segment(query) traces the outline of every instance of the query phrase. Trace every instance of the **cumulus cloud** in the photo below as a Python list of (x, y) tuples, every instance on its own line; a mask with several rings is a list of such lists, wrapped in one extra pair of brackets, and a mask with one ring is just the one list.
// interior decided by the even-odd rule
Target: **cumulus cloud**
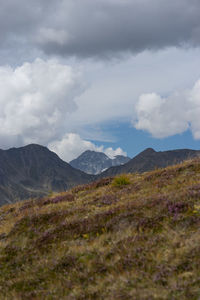
[(87, 150), (90, 150), (99, 152), (103, 152), (111, 158), (113, 158), (117, 155), (122, 155), (126, 156), (127, 154), (120, 147), (115, 150), (110, 147), (109, 148), (105, 148), (102, 146), (97, 146), (93, 143), (89, 141), (83, 140), (78, 134), (70, 133), (71, 134), (66, 134), (62, 139), (51, 142), (48, 146), (51, 150), (55, 152), (64, 160), (68, 162), (76, 158), (82, 153)]
[(13, 144), (20, 143), (24, 144), (32, 142), (45, 144), (62, 134), (65, 130), (65, 121), (69, 114), (73, 112), (76, 108), (75, 98), (83, 92), (84, 88), (81, 82), (80, 74), (73, 71), (71, 67), (61, 64), (54, 60), (44, 61), (40, 59), (36, 59), (33, 63), (25, 63), (21, 66), (14, 69), (10, 67), (0, 67), (0, 119), (0, 140), (5, 144), (7, 139), (9, 145), (13, 138)]
[(200, 80), (198, 80), (192, 89), (181, 92), (177, 92), (173, 94), (168, 97), (162, 97), (159, 95), (154, 93), (141, 95), (135, 107), (135, 117), (133, 122), (134, 128), (147, 131), (152, 134), (153, 137), (159, 138), (163, 138), (177, 134), (182, 133), (188, 129), (190, 129), (195, 139), (200, 139)]
[[(101, 0), (97, 1), (91, 0), (65, 0), (61, 1), (45, 0), (37, 0), (31, 1), (21, 0), (19, 5), (16, 1), (10, 0), (5, 1), (1, 1), (0, 22), (0, 36), (1, 44), (9, 48), (11, 44), (22, 43), (30, 44), (34, 47), (38, 47), (48, 54), (58, 54), (62, 56), (69, 56), (92, 57), (97, 56), (102, 58), (124, 52), (138, 53), (146, 49), (160, 49), (164, 47), (175, 46), (180, 46), (184, 44), (195, 45), (199, 45), (200, 41), (199, 37), (200, 27), (200, 4), (199, 0), (175, 0), (171, 1), (161, 0)], [(12, 11), (16, 12), (13, 14), (9, 13)]]
[(118, 155), (128, 156), (127, 155), (127, 153), (125, 152), (119, 147), (115, 149), (114, 149), (111, 147), (105, 149), (101, 147), (102, 150), (101, 151), (105, 153), (108, 157), (113, 158)]

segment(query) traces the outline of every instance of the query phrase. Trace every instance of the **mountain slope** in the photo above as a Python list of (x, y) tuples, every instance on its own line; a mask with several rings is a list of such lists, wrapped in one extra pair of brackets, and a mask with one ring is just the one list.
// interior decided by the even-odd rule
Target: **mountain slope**
[(132, 174), (114, 179), (103, 179), (99, 182), (77, 187), (68, 192), (36, 200), (20, 202), (0, 208), (0, 299), (56, 299), (162, 299), (171, 299), (178, 300), (199, 299), (200, 272), (199, 267), (200, 254), (199, 250), (200, 240), (200, 158), (182, 164), (143, 174)]
[(117, 156), (113, 159), (110, 158), (105, 154), (101, 152), (91, 151), (92, 150), (88, 150), (84, 152), (78, 157), (70, 162), (70, 165), (85, 172), (85, 173), (92, 174), (98, 174), (102, 172), (104, 170), (111, 167), (111, 166), (115, 166), (123, 164), (129, 161), (131, 159), (130, 158), (123, 156), (119, 155)]
[(105, 177), (114, 176), (118, 174), (127, 173), (133, 173), (138, 172), (140, 173), (156, 169), (157, 168), (161, 168), (172, 165), (197, 156), (200, 156), (200, 151), (198, 150), (183, 149), (179, 150), (174, 150), (161, 152), (157, 152), (153, 149), (151, 148), (147, 148), (147, 149), (140, 153), (124, 165), (110, 168), (104, 172), (100, 174), (99, 178), (100, 177)]
[(60, 159), (57, 155), (49, 150), (45, 147), (38, 145), (32, 144), (27, 146), (19, 148), (14, 148), (7, 150), (0, 150), (0, 204), (4, 204), (4, 203), (47, 194), (52, 190), (55, 191), (63, 191), (75, 185), (82, 183), (86, 183), (90, 181), (92, 177), (80, 171), (73, 168), (68, 164)]

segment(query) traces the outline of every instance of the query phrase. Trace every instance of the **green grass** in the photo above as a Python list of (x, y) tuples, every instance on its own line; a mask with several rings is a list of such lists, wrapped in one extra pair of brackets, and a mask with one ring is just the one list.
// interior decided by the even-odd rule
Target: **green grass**
[(118, 176), (114, 178), (112, 184), (114, 185), (112, 186), (121, 187), (125, 185), (129, 185), (131, 182), (129, 178), (126, 174), (124, 174), (119, 176)]
[(35, 199), (1, 207), (0, 212), (0, 299), (108, 299), (200, 299), (200, 293), (200, 158), (182, 164), (142, 174), (124, 175), (113, 178), (103, 179), (95, 183), (79, 186), (65, 193), (50, 196), (43, 199)]

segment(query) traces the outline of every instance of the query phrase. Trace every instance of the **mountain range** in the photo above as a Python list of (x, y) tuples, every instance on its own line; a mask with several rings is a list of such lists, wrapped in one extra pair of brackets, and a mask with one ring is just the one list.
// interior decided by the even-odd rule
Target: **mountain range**
[(27, 198), (47, 195), (52, 191), (64, 191), (78, 184), (88, 183), (93, 177), (90, 175), (86, 174), (79, 170), (75, 169), (59, 158), (56, 154), (45, 147), (34, 144), (19, 148), (12, 148), (8, 150), (0, 150), (0, 205), (4, 204), (8, 202), (13, 202)]
[(159, 168), (163, 168), (171, 165), (179, 163), (185, 160), (191, 159), (197, 156), (200, 156), (200, 151), (198, 150), (183, 149), (157, 152), (153, 149), (151, 148), (147, 148), (147, 149), (140, 153), (124, 165), (113, 167), (110, 168), (101, 174), (100, 173), (100, 177), (108, 177), (113, 176), (124, 173), (134, 173), (136, 172), (141, 173)]
[[(120, 163), (127, 159), (127, 163), (117, 166), (113, 166), (98, 175), (94, 175), (88, 174), (74, 167), (60, 159), (56, 154), (45, 147), (34, 144), (18, 148), (12, 148), (8, 150), (0, 150), (0, 205), (15, 202), (24, 199), (40, 197), (50, 194), (52, 192), (58, 192), (67, 190), (74, 186), (87, 183), (106, 177), (112, 177), (118, 174), (139, 172), (140, 173), (158, 168), (162, 168), (200, 155), (200, 151), (186, 149), (157, 152), (150, 148), (145, 150), (132, 159), (124, 157), (117, 157), (113, 160)], [(85, 170), (96, 173), (106, 166), (114, 162), (101, 153), (96, 153), (93, 151), (87, 151), (74, 162), (80, 161), (82, 157), (82, 168), (85, 162)], [(71, 164), (77, 167), (78, 165), (71, 162)]]
[(118, 166), (126, 163), (131, 160), (129, 159), (131, 158), (120, 155), (115, 156), (113, 159), (110, 158), (105, 154), (101, 152), (91, 151), (92, 150), (88, 150), (84, 152), (79, 156), (79, 157), (71, 161), (70, 164), (73, 168), (79, 169), (89, 174), (95, 174), (95, 175), (99, 174), (103, 171), (113, 166)]

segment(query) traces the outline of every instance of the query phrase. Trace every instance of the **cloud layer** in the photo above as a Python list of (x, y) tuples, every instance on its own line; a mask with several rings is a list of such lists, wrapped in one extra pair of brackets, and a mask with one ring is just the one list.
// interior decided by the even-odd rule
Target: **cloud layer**
[(135, 112), (136, 116), (133, 122), (136, 129), (145, 130), (152, 134), (153, 137), (159, 138), (163, 138), (177, 134), (182, 133), (188, 129), (190, 129), (195, 139), (200, 139), (200, 80), (198, 80), (192, 89), (182, 92), (177, 92), (166, 98), (163, 98), (159, 95), (154, 93), (150, 94), (145, 94), (141, 95), (135, 107)]
[[(55, 1), (39, 0), (31, 1), (21, 0), (20, 6), (12, 0), (8, 0), (1, 3), (0, 22), (0, 39), (3, 46), (7, 47), (14, 44), (24, 44), (28, 42), (33, 47), (37, 47), (48, 54), (58, 54), (62, 56), (69, 56), (92, 57), (97, 56), (102, 58), (117, 55), (124, 52), (138, 53), (146, 49), (153, 50), (171, 46), (182, 46), (183, 44), (195, 46), (200, 44), (200, 4), (199, 0), (175, 0), (171, 1), (161, 0), (101, 0), (97, 1), (91, 0), (71, 0)], [(10, 11), (15, 11), (15, 14), (11, 14)]]
[(104, 152), (108, 157), (113, 158), (117, 155), (122, 155), (126, 156), (127, 154), (120, 147), (115, 150), (110, 147), (109, 148), (105, 148), (102, 146), (97, 146), (93, 143), (89, 141), (84, 140), (77, 134), (69, 133), (71, 134), (66, 134), (61, 140), (57, 140), (49, 144), (48, 146), (51, 150), (55, 152), (64, 160), (68, 162), (75, 158), (76, 158), (82, 153), (87, 150), (90, 150), (100, 152)]
[[(119, 123), (123, 121), (130, 122), (133, 106), (135, 115), (133, 123), (137, 129), (149, 131), (155, 138), (163, 138), (191, 130), (195, 139), (200, 139), (199, 103), (200, 85), (199, 80), (190, 91), (177, 92), (166, 97), (160, 95), (169, 95), (170, 91), (178, 89), (183, 90), (199, 77), (200, 15), (200, 0), (97, 0), (63, 0), (59, 1), (49, 0), (20, 0), (20, 5), (13, 0), (1, 1), (0, 19), (0, 106), (0, 138), (1, 148), (21, 145), (33, 142), (50, 145), (60, 153), (64, 159), (69, 160), (79, 155), (81, 151), (89, 149), (105, 152), (111, 156), (123, 153), (120, 148), (116, 150), (96, 147), (93, 143), (87, 141), (87, 137), (93, 140), (102, 138), (99, 130), (94, 128), (102, 128), (104, 124), (114, 121)], [(114, 64), (103, 60), (116, 57), (121, 59)], [(79, 73), (80, 67), (84, 74), (84, 82), (87, 82), (87, 90)], [(72, 58), (94, 58), (84, 60)], [(66, 157), (66, 146), (70, 154)], [(150, 89), (156, 93), (147, 94)], [(50, 57), (58, 58), (51, 61)]]
[(59, 11), (59, 26), (56, 28), (45, 28), (41, 33), (42, 37), (40, 43), (45, 52), (50, 54), (55, 53), (62, 55), (74, 55), (86, 57), (97, 56), (105, 57), (112, 56), (117, 53), (126, 52), (138, 53), (146, 49), (159, 49), (170, 46), (178, 46), (185, 44), (199, 45), (200, 19), (200, 3), (196, 0), (175, 0), (171, 1), (159, 0), (128, 0), (124, 1), (102, 0), (98, 1), (88, 0), (78, 0), (74, 1), (64, 1), (62, 5), (62, 13)]
[(69, 113), (73, 112), (76, 108), (75, 98), (82, 93), (83, 88), (79, 74), (73, 71), (71, 67), (60, 64), (54, 60), (44, 61), (40, 59), (36, 59), (33, 63), (25, 63), (21, 66), (14, 69), (10, 67), (0, 67), (0, 108), (0, 133), (1, 147), (8, 146), (9, 142), (12, 144), (12, 140), (19, 143), (24, 143), (35, 142), (45, 144), (62, 134), (65, 129), (65, 121)]

